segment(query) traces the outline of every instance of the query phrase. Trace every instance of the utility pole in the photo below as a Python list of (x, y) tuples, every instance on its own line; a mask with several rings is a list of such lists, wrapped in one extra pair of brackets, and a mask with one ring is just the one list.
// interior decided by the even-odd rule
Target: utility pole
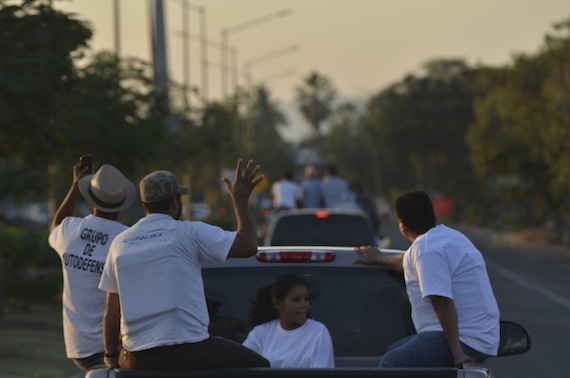
[(120, 9), (119, 0), (113, 0), (113, 5), (114, 13), (113, 11), (114, 27), (114, 47), (116, 56), (119, 57), (120, 55), (121, 50), (120, 41)]
[(163, 0), (149, 0), (150, 4), (151, 25), (152, 57), (155, 86), (155, 91), (160, 105), (167, 115), (167, 122), (170, 131), (175, 131), (175, 126), (170, 114), (168, 75), (167, 71), (168, 69), (164, 23), (164, 15)]
[(183, 93), (184, 101), (184, 114), (187, 118), (190, 110), (190, 97), (187, 92), (191, 89), (190, 76), (190, 47), (189, 38), (186, 37), (190, 35), (189, 22), (189, 16), (188, 9), (189, 9), (187, 0), (182, 0), (182, 23), (184, 38), (182, 38), (182, 65), (183, 73), (184, 95)]

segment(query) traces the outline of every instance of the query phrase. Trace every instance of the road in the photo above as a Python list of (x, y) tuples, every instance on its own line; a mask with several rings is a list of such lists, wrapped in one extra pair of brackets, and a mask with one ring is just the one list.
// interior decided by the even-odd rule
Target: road
[[(531, 335), (532, 347), (530, 351), (523, 355), (489, 359), (488, 363), (496, 378), (507, 377), (525, 378), (548, 377), (566, 377), (570, 375), (570, 346), (568, 342), (570, 335), (570, 251), (546, 246), (538, 247), (516, 246), (509, 243), (502, 242), (488, 233), (463, 230), (484, 254), (490, 278), (501, 313), (501, 319), (515, 321), (524, 325)], [(399, 234), (396, 225), (387, 223), (383, 230), (391, 239), (393, 248), (407, 248), (410, 243)]]

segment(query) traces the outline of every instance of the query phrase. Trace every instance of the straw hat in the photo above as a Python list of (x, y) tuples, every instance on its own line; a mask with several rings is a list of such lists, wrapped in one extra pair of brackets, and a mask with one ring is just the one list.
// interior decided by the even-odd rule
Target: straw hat
[(118, 169), (111, 165), (106, 164), (101, 166), (99, 170), (94, 174), (88, 175), (81, 178), (78, 185), (80, 191), (89, 204), (99, 210), (106, 212), (118, 212), (131, 206), (135, 199), (136, 193), (134, 185), (130, 180), (126, 179), (122, 173)]

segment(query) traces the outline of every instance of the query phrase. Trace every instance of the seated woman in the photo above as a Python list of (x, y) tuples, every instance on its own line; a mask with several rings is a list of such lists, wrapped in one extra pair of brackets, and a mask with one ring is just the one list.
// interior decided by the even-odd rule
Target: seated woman
[(258, 289), (255, 303), (249, 315), (250, 327), (253, 327), (243, 345), (257, 352), (270, 361), (271, 367), (286, 368), (327, 368), (334, 367), (334, 356), (332, 340), (325, 325), (308, 317), (310, 308), (310, 298), (307, 281), (295, 274), (283, 274), (277, 276), (276, 280), (271, 284)]

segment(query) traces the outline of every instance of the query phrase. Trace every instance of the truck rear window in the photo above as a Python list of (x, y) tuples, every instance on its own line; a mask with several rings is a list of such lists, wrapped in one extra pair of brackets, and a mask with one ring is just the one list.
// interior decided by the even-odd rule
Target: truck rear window
[(363, 245), (376, 245), (372, 228), (369, 220), (364, 217), (351, 216), (340, 214), (330, 214), (328, 217), (320, 218), (313, 215), (298, 215), (290, 217), (284, 217), (279, 220), (274, 229), (269, 242), (273, 246), (344, 246), (349, 247)]
[(336, 356), (378, 356), (384, 353), (386, 347), (396, 340), (415, 332), (410, 317), (410, 309), (403, 283), (400, 277), (379, 269), (338, 268), (330, 267), (274, 267), (227, 269), (204, 269), (202, 273), (204, 278), (205, 292), (211, 317), (210, 334), (226, 337), (242, 344), (248, 333), (247, 317), (258, 288), (269, 283), (280, 273), (289, 272), (304, 276), (312, 283), (311, 293), (316, 297), (311, 304), (311, 317), (325, 324), (331, 334)]

